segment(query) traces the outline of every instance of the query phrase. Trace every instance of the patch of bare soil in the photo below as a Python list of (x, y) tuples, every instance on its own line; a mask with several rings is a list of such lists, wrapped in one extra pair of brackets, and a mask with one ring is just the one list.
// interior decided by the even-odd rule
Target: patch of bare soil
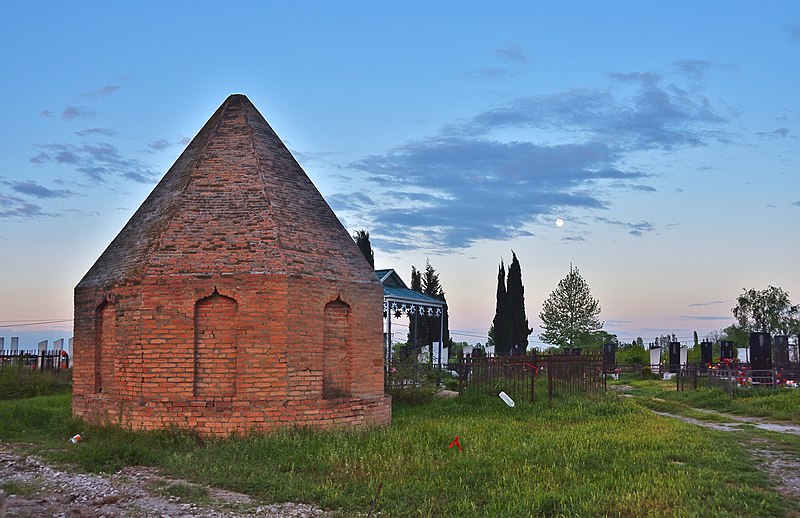
[[(796, 454), (782, 450), (769, 440), (761, 438), (751, 438), (744, 442), (751, 454), (758, 468), (774, 481), (779, 492), (787, 498), (800, 503), (800, 459)], [(795, 425), (783, 425), (772, 423), (759, 418), (735, 416), (730, 414), (719, 413), (722, 415), (734, 419), (737, 423), (721, 423), (707, 422), (692, 418), (663, 412), (652, 411), (659, 415), (675, 418), (688, 423), (716, 430), (728, 432), (743, 431), (740, 427), (742, 423), (750, 424), (759, 428), (771, 431), (796, 435), (800, 435), (800, 429)]]
[(0, 445), (0, 503), (0, 518), (13, 517), (49, 517), (68, 518), (77, 517), (98, 518), (102, 517), (173, 518), (199, 517), (204, 518), (301, 517), (328, 517), (330, 513), (309, 504), (291, 503), (259, 505), (246, 495), (207, 487), (163, 476), (154, 468), (128, 467), (111, 476), (73, 473), (55, 468), (29, 456), (20, 455)]

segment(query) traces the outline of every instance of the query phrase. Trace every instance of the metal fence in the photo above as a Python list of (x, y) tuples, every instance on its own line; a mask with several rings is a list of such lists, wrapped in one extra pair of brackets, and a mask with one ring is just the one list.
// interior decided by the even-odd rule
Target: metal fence
[(68, 368), (68, 358), (64, 351), (54, 350), (49, 351), (0, 351), (0, 367), (11, 367), (24, 368), (34, 370), (47, 370), (58, 371)]
[(605, 391), (606, 386), (602, 354), (591, 355), (555, 355), (459, 357), (458, 362), (449, 364), (449, 368), (457, 373), (460, 394), (483, 393), (495, 395), (502, 391), (516, 400), (524, 400), (535, 402), (537, 395), (547, 394), (548, 402), (552, 403), (553, 399), (562, 396)]
[(778, 366), (765, 370), (751, 369), (748, 364), (730, 365), (711, 365), (710, 366), (686, 365), (681, 366), (676, 376), (676, 389), (680, 391), (705, 387), (722, 389), (730, 395), (737, 389), (762, 388), (775, 389), (783, 387), (797, 387), (800, 380), (800, 366), (794, 364)]

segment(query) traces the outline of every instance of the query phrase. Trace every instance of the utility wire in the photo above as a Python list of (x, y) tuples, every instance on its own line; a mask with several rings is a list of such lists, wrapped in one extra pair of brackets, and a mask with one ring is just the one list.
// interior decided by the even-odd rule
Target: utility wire
[[(71, 322), (75, 319), (56, 319), (54, 320), (36, 321), (24, 320), (0, 321), (0, 328), (9, 328), (49, 324)], [(6, 322), (12, 322), (7, 324)]]

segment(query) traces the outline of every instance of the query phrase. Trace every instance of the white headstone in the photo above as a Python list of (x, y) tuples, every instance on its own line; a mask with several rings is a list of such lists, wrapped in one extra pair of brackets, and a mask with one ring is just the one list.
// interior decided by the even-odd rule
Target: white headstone
[(686, 365), (688, 361), (688, 346), (681, 346), (680, 349), (680, 365)]
[(0, 337), (0, 351), (4, 351), (4, 337)]
[[(448, 348), (443, 346), (440, 348), (441, 342), (432, 342), (432, 350), (433, 364), (439, 366), (441, 361), (441, 365), (447, 364), (449, 360)], [(440, 355), (440, 350), (441, 352), (441, 358)]]
[(19, 337), (11, 337), (10, 340), (10, 349), (12, 353), (16, 353), (18, 352), (19, 344)]
[(653, 373), (660, 373), (661, 349), (659, 348), (650, 349), (650, 362)]
[(464, 356), (471, 355), (473, 351), (473, 346), (471, 345), (466, 345), (463, 347), (463, 351), (462, 351)]
[(55, 340), (53, 344), (53, 349), (59, 352), (63, 350), (64, 346), (64, 340), (65, 339), (62, 338)]
[(43, 340), (38, 343), (38, 351), (40, 352), (47, 351), (48, 344), (48, 340)]

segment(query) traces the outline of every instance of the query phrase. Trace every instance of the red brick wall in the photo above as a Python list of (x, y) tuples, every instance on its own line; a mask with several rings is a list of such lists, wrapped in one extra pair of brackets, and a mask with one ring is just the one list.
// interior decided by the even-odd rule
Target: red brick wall
[(234, 396), (236, 391), (237, 367), (237, 343), (236, 320), (237, 305), (235, 300), (220, 295), (215, 291), (212, 295), (197, 302), (195, 306), (194, 331), (195, 335), (194, 350), (194, 396), (200, 398)]
[[(75, 359), (73, 402), (73, 413), (96, 422), (112, 422), (142, 430), (176, 425), (195, 429), (204, 434), (246, 433), (255, 429), (265, 430), (294, 425), (322, 427), (362, 424), (387, 424), (391, 417), (390, 399), (383, 392), (382, 312), (382, 290), (371, 283), (346, 283), (294, 276), (251, 275), (247, 276), (174, 276), (146, 279), (140, 284), (117, 286), (105, 293), (98, 288), (76, 290)], [(94, 393), (94, 383), (85, 381), (87, 376), (94, 380), (96, 316), (112, 310), (95, 311), (107, 299), (116, 312), (117, 362), (113, 365), (117, 391)], [(326, 341), (346, 348), (344, 369), (336, 365), (332, 379), (339, 386), (349, 386), (349, 396), (324, 399), (325, 347)], [(198, 346), (218, 349), (222, 361), (217, 364), (198, 355)], [(198, 385), (203, 376), (214, 376), (215, 387)], [(213, 329), (214, 339), (203, 338)]]
[(104, 392), (108, 394), (113, 393), (115, 386), (115, 375), (114, 368), (117, 351), (116, 342), (116, 314), (114, 302), (105, 301), (96, 309), (96, 328), (94, 344), (95, 350), (95, 385), (94, 392), (100, 393)]
[(349, 306), (345, 303), (338, 299), (325, 305), (324, 313), (323, 365), (322, 373), (323, 379), (323, 397), (327, 399), (334, 399), (344, 397), (349, 397), (351, 393), (350, 389), (351, 379), (349, 369)]

